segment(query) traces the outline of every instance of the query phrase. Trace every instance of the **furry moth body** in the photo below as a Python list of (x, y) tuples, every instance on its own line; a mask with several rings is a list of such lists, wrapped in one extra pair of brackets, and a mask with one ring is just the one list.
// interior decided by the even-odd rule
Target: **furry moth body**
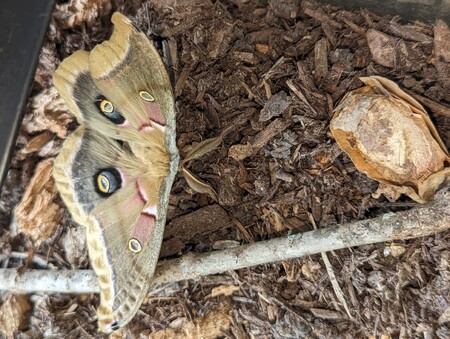
[(54, 84), (80, 125), (65, 142), (59, 156), (55, 159), (53, 172), (57, 187), (74, 220), (86, 227), (87, 241), (91, 264), (97, 274), (101, 292), (98, 313), (99, 330), (108, 333), (127, 324), (136, 313), (148, 292), (159, 254), (165, 222), (169, 195), (178, 166), (179, 157), (176, 146), (174, 101), (171, 84), (163, 63), (154, 47), (144, 34), (136, 29), (127, 18), (119, 13), (113, 13), (112, 19), (114, 30), (110, 39), (96, 46), (91, 52), (79, 51), (64, 60), (54, 74)]

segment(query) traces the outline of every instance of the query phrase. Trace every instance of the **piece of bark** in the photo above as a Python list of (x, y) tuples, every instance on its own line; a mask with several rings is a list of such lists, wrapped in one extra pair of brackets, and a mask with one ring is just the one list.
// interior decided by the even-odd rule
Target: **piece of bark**
[(253, 65), (257, 64), (259, 61), (257, 57), (252, 53), (246, 52), (234, 52), (232, 55), (235, 60)]
[(69, 227), (66, 231), (61, 238), (61, 244), (64, 250), (65, 255), (67, 260), (72, 266), (72, 268), (76, 268), (84, 266), (88, 261), (88, 254), (86, 240), (86, 230), (84, 226), (78, 225), (73, 226), (75, 227)]
[[(198, 315), (194, 315), (190, 322), (188, 318), (179, 318), (176, 320), (172, 321), (168, 327), (161, 330), (152, 332), (148, 338), (157, 339), (195, 338), (216, 338), (223, 337), (223, 332), (228, 333), (231, 325), (231, 318), (229, 314), (231, 311), (231, 303), (227, 300), (222, 300), (219, 305), (203, 316)], [(141, 328), (131, 333), (141, 333)]]
[(52, 177), (53, 159), (47, 159), (39, 163), (21, 201), (15, 209), (15, 216), (20, 227), (20, 231), (31, 238), (36, 246), (47, 240), (54, 231), (59, 222), (60, 218), (59, 212), (61, 207), (56, 203), (57, 191)]
[(434, 43), (436, 63), (436, 68), (438, 72), (440, 82), (444, 90), (442, 94), (447, 101), (450, 101), (450, 30), (447, 24), (443, 20), (438, 20), (434, 28)]
[(326, 38), (322, 38), (315, 44), (314, 49), (314, 78), (318, 81), (324, 77), (328, 72), (328, 44)]
[(424, 44), (431, 44), (433, 41), (432, 37), (414, 29), (414, 25), (400, 25), (396, 23), (392, 22), (391, 22), (388, 27), (390, 32), (402, 38), (409, 40), (418, 42)]
[(223, 208), (216, 204), (206, 206), (191, 213), (175, 218), (166, 226), (166, 230), (164, 234), (164, 238), (167, 239), (174, 237), (179, 237), (182, 241), (187, 242), (197, 235), (209, 234), (221, 229), (224, 229), (232, 226), (232, 222), (227, 212)]
[(269, 4), (275, 16), (288, 20), (296, 19), (295, 18), (299, 16), (300, 8), (300, 0), (279, 0), (275, 1), (270, 1)]
[(332, 19), (328, 16), (320, 11), (314, 10), (309, 8), (305, 8), (304, 11), (305, 14), (315, 19), (320, 22), (325, 22), (331, 26), (337, 29), (342, 29), (342, 25), (338, 22)]
[(344, 319), (344, 316), (339, 312), (333, 310), (329, 310), (320, 308), (310, 308), (311, 313), (316, 317), (319, 318), (333, 320)]
[(60, 138), (65, 138), (67, 131), (65, 126), (74, 120), (63, 100), (59, 95), (54, 87), (44, 90), (32, 98), (30, 106), (31, 114), (26, 114), (23, 120), (22, 129), (29, 134), (34, 134), (37, 132), (46, 131), (50, 131), (56, 134)]
[(326, 37), (330, 43), (333, 47), (336, 46), (337, 42), (336, 35), (335, 37), (334, 31), (331, 26), (327, 23), (326, 22), (322, 22), (321, 25), (322, 28)]
[(177, 236), (174, 237), (163, 241), (160, 252), (159, 257), (160, 259), (163, 258), (178, 254), (181, 250), (183, 250), (185, 246), (185, 242), (182, 240)]
[(58, 3), (57, 4), (58, 9), (53, 16), (53, 17), (58, 23), (61, 28), (76, 28), (86, 24), (90, 28), (98, 22), (98, 18), (106, 15), (111, 12), (112, 5), (109, 0), (78, 0), (78, 1)]
[(285, 91), (280, 91), (271, 97), (266, 103), (262, 109), (259, 116), (259, 121), (264, 122), (269, 120), (274, 117), (277, 117), (284, 113), (290, 105), (292, 101), (291, 97), (287, 95)]
[(374, 60), (379, 64), (386, 67), (398, 69), (402, 68), (408, 71), (420, 71), (427, 62), (424, 54), (417, 50), (417, 46), (413, 43), (407, 42), (401, 39), (395, 38), (379, 31), (374, 29), (369, 29), (366, 34), (367, 42), (371, 53)]
[(22, 154), (28, 154), (40, 151), (43, 147), (45, 145), (53, 138), (53, 134), (49, 131), (45, 131), (43, 132), (38, 134), (30, 139), (23, 149), (21, 151)]
[(439, 115), (450, 117), (450, 107), (445, 106), (435, 101), (421, 95), (414, 93), (414, 98), (418, 100), (423, 105), (428, 107), (434, 114)]
[(283, 131), (287, 128), (292, 124), (292, 120), (286, 120), (279, 118), (268, 125), (264, 130), (260, 132), (255, 136), (253, 140), (244, 145), (242, 144), (231, 146), (229, 152), (229, 156), (238, 161), (245, 159), (245, 158), (255, 154), (266, 144), (274, 137)]

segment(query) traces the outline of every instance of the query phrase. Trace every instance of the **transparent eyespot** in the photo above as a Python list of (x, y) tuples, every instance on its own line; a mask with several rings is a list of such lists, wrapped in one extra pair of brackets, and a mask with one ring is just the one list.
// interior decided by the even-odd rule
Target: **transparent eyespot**
[(129, 245), (129, 250), (134, 253), (138, 253), (142, 251), (142, 246), (140, 242), (136, 238), (132, 238), (129, 240), (128, 247)]
[(100, 102), (100, 108), (103, 113), (112, 113), (114, 111), (114, 107), (113, 104), (109, 101), (105, 99)]
[(154, 97), (149, 93), (146, 91), (141, 91), (140, 90), (139, 95), (142, 99), (146, 101), (151, 102), (155, 101)]

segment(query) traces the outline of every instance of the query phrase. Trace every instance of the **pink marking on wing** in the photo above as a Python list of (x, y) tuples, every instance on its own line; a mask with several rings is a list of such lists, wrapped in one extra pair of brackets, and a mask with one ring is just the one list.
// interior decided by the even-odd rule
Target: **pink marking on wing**
[(144, 191), (143, 191), (139, 182), (139, 177), (136, 181), (137, 194), (139, 198), (145, 206), (146, 202), (147, 204), (148, 199)]
[(143, 124), (139, 129), (139, 132), (149, 132), (154, 128), (151, 125), (147, 124)]
[(128, 120), (125, 120), (122, 124), (118, 124), (118, 126), (125, 127), (130, 127), (131, 125)]
[(129, 181), (129, 177), (130, 178), (128, 174), (123, 171), (119, 169), (118, 170), (119, 172), (121, 177), (122, 183), (122, 187), (126, 185)]
[(131, 238), (137, 239), (144, 248), (146, 244), (151, 231), (156, 221), (156, 216), (143, 211), (139, 216), (137, 221), (133, 229), (131, 234)]
[(145, 102), (144, 105), (145, 109), (150, 120), (157, 124), (161, 126), (165, 126), (166, 125), (166, 121), (164, 116), (161, 111), (159, 104), (158, 104), (154, 102)]

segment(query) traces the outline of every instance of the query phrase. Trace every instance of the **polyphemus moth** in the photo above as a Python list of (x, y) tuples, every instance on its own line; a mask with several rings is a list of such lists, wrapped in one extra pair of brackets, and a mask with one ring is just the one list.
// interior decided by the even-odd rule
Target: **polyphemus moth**
[(75, 221), (86, 226), (87, 242), (91, 264), (97, 275), (101, 291), (98, 312), (99, 329), (104, 332), (111, 332), (127, 324), (138, 310), (148, 291), (158, 258), (165, 222), (169, 195), (175, 174), (178, 170), (179, 156), (176, 146), (175, 109), (171, 83), (159, 54), (144, 34), (136, 29), (128, 19), (119, 13), (113, 13), (112, 20), (114, 28), (111, 38), (96, 46), (91, 52), (79, 51), (64, 60), (54, 74), (54, 84), (80, 125), (66, 140), (59, 155), (54, 162), (54, 177), (61, 196)]

